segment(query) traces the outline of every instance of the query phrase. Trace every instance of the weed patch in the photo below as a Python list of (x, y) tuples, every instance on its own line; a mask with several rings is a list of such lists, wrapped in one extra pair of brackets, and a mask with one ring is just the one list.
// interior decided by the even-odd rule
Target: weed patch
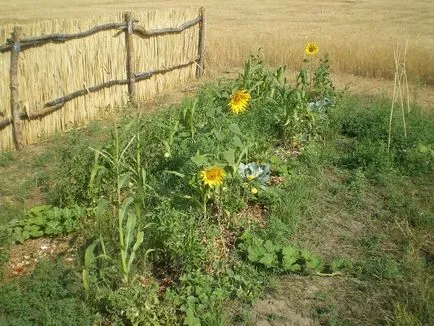
[[(263, 319), (275, 323), (295, 320), (333, 325), (431, 323), (432, 295), (428, 288), (432, 283), (432, 205), (431, 201), (433, 124), (414, 112), (408, 114), (408, 137), (403, 134), (399, 119), (394, 120), (391, 146), (388, 150), (388, 107), (384, 101), (368, 102), (336, 92), (330, 77), (328, 57), (315, 57), (315, 47), (310, 47), (299, 74), (293, 85), (284, 79), (284, 68), (268, 68), (259, 55), (249, 56), (238, 78), (205, 85), (197, 95), (152, 116), (140, 116), (119, 121), (103, 136), (80, 138), (80, 134), (70, 134), (62, 147), (42, 153), (34, 164), (42, 170), (20, 196), (27, 197), (33, 185), (42, 188), (46, 205), (33, 207), (24, 212), (9, 204), (7, 217), (17, 211), (21, 214), (2, 230), (2, 247), (9, 241), (25, 242), (28, 238), (73, 233), (83, 238), (85, 244), (77, 253), (76, 264), (69, 269), (59, 262), (42, 264), (30, 275), (5, 284), (0, 292), (5, 323), (13, 323), (80, 324), (103, 323), (143, 325), (173, 324), (198, 325), (219, 325)], [(255, 305), (270, 278), (278, 276), (274, 290), (266, 294), (277, 307), (274, 311), (268, 304)], [(15, 162), (15, 157), (1, 156), (0, 168)], [(24, 305), (26, 315), (18, 315), (18, 305)], [(7, 303), (7, 293), (15, 297)]]

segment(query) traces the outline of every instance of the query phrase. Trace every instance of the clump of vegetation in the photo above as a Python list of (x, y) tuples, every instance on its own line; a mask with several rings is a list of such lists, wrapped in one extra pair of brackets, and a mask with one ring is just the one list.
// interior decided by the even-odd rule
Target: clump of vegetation
[[(375, 107), (362, 107), (357, 100), (336, 92), (331, 79), (327, 57), (317, 58), (318, 48), (315, 44), (308, 44), (304, 65), (293, 86), (285, 80), (284, 68), (268, 69), (259, 56), (250, 56), (238, 78), (204, 86), (194, 98), (187, 98), (177, 106), (149, 117), (123, 120), (114, 126), (109, 136), (102, 144), (92, 143), (85, 149), (77, 142), (70, 150), (56, 176), (45, 175), (39, 182), (48, 189), (48, 197), (54, 206), (42, 206), (29, 210), (20, 221), (13, 221), (11, 239), (22, 242), (29, 238), (79, 230), (86, 243), (77, 256), (76, 271), (67, 282), (81, 284), (80, 291), (62, 282), (62, 295), (75, 298), (66, 309), (77, 309), (78, 315), (96, 322), (139, 325), (177, 324), (192, 325), (223, 325), (233, 321), (231, 308), (238, 310), (254, 301), (264, 288), (264, 281), (273, 274), (338, 278), (344, 274), (356, 278), (359, 282), (376, 281), (379, 287), (396, 280), (405, 281), (412, 268), (400, 261), (420, 258), (390, 254), (372, 238), (355, 243), (363, 247), (361, 255), (351, 259), (324, 253), (321, 246), (299, 240), (309, 222), (320, 223), (326, 206), (336, 203), (358, 214), (367, 204), (374, 206), (372, 215), (380, 222), (408, 227), (408, 234), (433, 227), (429, 212), (432, 208), (424, 195), (418, 195), (419, 203), (413, 204), (397, 185), (409, 176), (425, 176), (432, 171), (433, 159), (430, 146), (434, 143), (429, 129), (432, 124), (414, 115), (409, 121), (409, 137), (405, 141), (395, 125), (391, 149), (387, 152), (387, 107), (377, 103)], [(412, 292), (408, 304), (398, 295), (393, 306), (385, 301), (378, 303), (389, 315), (380, 317), (380, 321), (406, 319), (429, 323), (429, 303), (417, 304), (414, 296), (425, 291), (422, 287)], [(317, 309), (311, 318), (336, 318), (338, 308), (329, 308), (326, 313)], [(428, 282), (427, 270), (419, 264), (418, 277)], [(22, 281), (38, 284), (37, 271)], [(383, 196), (378, 204), (370, 195), (374, 189)], [(17, 318), (10, 303), (7, 318)], [(55, 283), (61, 276), (56, 274), (49, 279)], [(91, 308), (82, 310), (83, 301)], [(408, 235), (406, 245), (414, 244)], [(70, 323), (68, 313), (63, 324)], [(0, 300), (6, 300), (4, 291)]]
[(98, 319), (96, 312), (85, 300), (85, 293), (73, 269), (66, 268), (60, 260), (55, 262), (40, 262), (37, 267), (29, 277), (12, 281), (8, 283), (4, 284), (0, 287), (0, 323), (3, 325), (28, 325), (33, 324), (56, 325), (88, 325)]
[(71, 233), (77, 230), (80, 226), (80, 220), (85, 214), (85, 210), (79, 206), (75, 206), (64, 208), (59, 208), (48, 205), (43, 205), (34, 207), (26, 211), (24, 215), (21, 219), (13, 219), (4, 227), (10, 234), (10, 238), (12, 241), (21, 243), (30, 238), (36, 238), (46, 236), (48, 237)]

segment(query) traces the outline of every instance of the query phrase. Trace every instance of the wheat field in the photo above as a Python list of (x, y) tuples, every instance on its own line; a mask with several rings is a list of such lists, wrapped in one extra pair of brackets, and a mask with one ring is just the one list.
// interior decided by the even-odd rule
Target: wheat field
[(366, 77), (394, 78), (393, 48), (399, 41), (401, 48), (408, 40), (407, 71), (410, 80), (423, 84), (434, 85), (434, 37), (434, 1), (430, 0), (348, 0), (344, 1), (326, 0), (270, 0), (266, 1), (248, 0), (235, 2), (226, 0), (181, 0), (171, 1), (157, 0), (151, 1), (73, 0), (0, 0), (0, 23), (52, 18), (93, 16), (126, 10), (146, 10), (205, 6), (207, 15), (207, 62), (209, 70), (219, 70), (241, 65), (249, 53), (262, 49), (266, 60), (271, 64), (280, 64), (296, 69), (301, 63), (303, 44), (308, 41), (314, 41), (319, 45), (322, 52), (329, 54), (335, 71)]

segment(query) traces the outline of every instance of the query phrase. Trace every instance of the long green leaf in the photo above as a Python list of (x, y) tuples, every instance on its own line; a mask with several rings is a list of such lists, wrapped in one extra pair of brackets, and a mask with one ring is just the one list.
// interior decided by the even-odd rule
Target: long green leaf
[(128, 197), (126, 198), (125, 198), (119, 210), (118, 215), (119, 213), (119, 227), (122, 227), (123, 223), (123, 221), (130, 205), (133, 203), (134, 199), (132, 197)]
[(123, 150), (119, 156), (119, 158), (121, 161), (125, 153), (136, 137), (135, 134), (130, 140)]
[(186, 175), (176, 171), (165, 170), (164, 173), (171, 174), (175, 175), (181, 178), (184, 178), (185, 176)]
[(99, 241), (100, 240), (95, 240), (91, 245), (86, 248), (84, 259), (84, 264), (85, 268), (89, 269), (91, 267), (95, 260), (95, 257), (94, 250)]
[(92, 168), (90, 177), (88, 185), (88, 188), (91, 189), (93, 188), (94, 181), (98, 172), (99, 171), (101, 167), (98, 163), (100, 154), (97, 152), (95, 152), (94, 159), (93, 167)]
[(139, 232), (138, 232), (136, 241), (134, 245), (132, 250), (135, 251), (136, 251), (143, 242), (144, 238), (144, 233), (145, 232), (141, 231)]
[(128, 217), (126, 225), (125, 245), (125, 249), (124, 250), (128, 253), (129, 248), (133, 238), (133, 235), (136, 223), (136, 214), (132, 213), (128, 213)]
[(136, 252), (137, 250), (143, 242), (144, 236), (144, 235), (143, 231), (139, 231), (141, 232), (138, 232), (136, 241), (134, 245), (131, 253), (129, 259), (127, 269), (129, 273), (131, 266), (135, 258)]
[(118, 186), (119, 189), (121, 189), (127, 184), (128, 184), (131, 174), (132, 173), (129, 172), (122, 174), (119, 179)]
[(112, 155), (111, 155), (105, 151), (103, 152), (98, 150), (91, 147), (89, 148), (105, 158), (108, 162), (114, 166), (116, 166), (115, 161)]
[(89, 288), (89, 275), (90, 275), (88, 270), (87, 269), (83, 269), (82, 272), (82, 278), (83, 286), (86, 292)]

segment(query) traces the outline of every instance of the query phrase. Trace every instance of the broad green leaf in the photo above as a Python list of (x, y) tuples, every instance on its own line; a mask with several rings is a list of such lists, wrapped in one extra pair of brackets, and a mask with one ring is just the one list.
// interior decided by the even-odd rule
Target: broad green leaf
[(293, 272), (300, 272), (301, 270), (301, 266), (298, 264), (294, 264), (292, 265), (291, 266), (289, 269), (286, 270)]
[(239, 128), (238, 124), (232, 123), (234, 124), (230, 124), (228, 128), (229, 128), (230, 131), (239, 136), (242, 136), (243, 135), (240, 128)]
[(232, 140), (234, 146), (239, 148), (243, 148), (243, 146), (244, 146), (242, 141), (241, 141), (240, 137), (236, 136), (234, 136)]
[(304, 258), (306, 263), (306, 267), (311, 270), (319, 271), (321, 268), (321, 262), (319, 258), (311, 252), (307, 250), (302, 250), (301, 253), (302, 257)]
[(46, 234), (51, 235), (57, 234), (62, 232), (62, 227), (59, 222), (60, 221), (53, 220), (51, 221), (50, 221), (46, 224), (45, 231)]
[(286, 246), (282, 248), (282, 251), (283, 257), (295, 257), (296, 259), (300, 258), (300, 251), (298, 249), (291, 246)]
[(235, 151), (232, 149), (226, 150), (228, 151), (223, 152), (223, 157), (229, 165), (234, 165), (235, 161)]
[(30, 232), (30, 236), (34, 238), (36, 238), (40, 237), (44, 235), (44, 232), (40, 230), (31, 230)]
[(34, 224), (35, 225), (30, 225), (30, 231), (35, 231), (40, 230), (40, 227), (39, 226)]
[(319, 271), (321, 270), (321, 262), (319, 258), (317, 257), (312, 257), (311, 259), (306, 261), (306, 265), (310, 270)]
[(251, 245), (253, 246), (249, 246), (247, 252), (248, 250), (248, 259), (252, 262), (258, 262), (265, 253), (265, 252), (264, 248), (260, 245)]
[[(283, 260), (282, 261), (282, 266), (285, 270), (290, 271), (294, 271), (294, 268), (298, 268), (294, 266), (299, 258), (300, 258), (299, 250), (295, 248), (288, 246), (287, 246), (282, 249)], [(299, 264), (298, 267), (300, 267)]]
[(267, 251), (271, 253), (271, 252), (275, 253), (273, 252), (277, 249), (276, 248), (272, 242), (273, 241), (267, 240), (266, 242), (265, 240), (264, 247)]
[(38, 214), (42, 212), (51, 208), (53, 206), (49, 205), (39, 205), (41, 206), (37, 206), (32, 208), (28, 210), (28, 213), (35, 214), (37, 215)]
[(272, 268), (277, 266), (277, 255), (273, 252), (268, 252), (263, 255), (263, 257), (258, 262), (264, 265), (268, 268)]
[(15, 237), (16, 241), (20, 243), (24, 243), (29, 237), (29, 236), (28, 232), (23, 232), (23, 233)]
[(201, 167), (208, 164), (208, 154), (201, 154), (197, 153), (195, 156), (191, 157), (191, 161), (198, 167)]
[(186, 311), (186, 316), (184, 320), (184, 325), (191, 326), (200, 326), (201, 324), (199, 319), (195, 317), (194, 312), (191, 307), (188, 307)]

